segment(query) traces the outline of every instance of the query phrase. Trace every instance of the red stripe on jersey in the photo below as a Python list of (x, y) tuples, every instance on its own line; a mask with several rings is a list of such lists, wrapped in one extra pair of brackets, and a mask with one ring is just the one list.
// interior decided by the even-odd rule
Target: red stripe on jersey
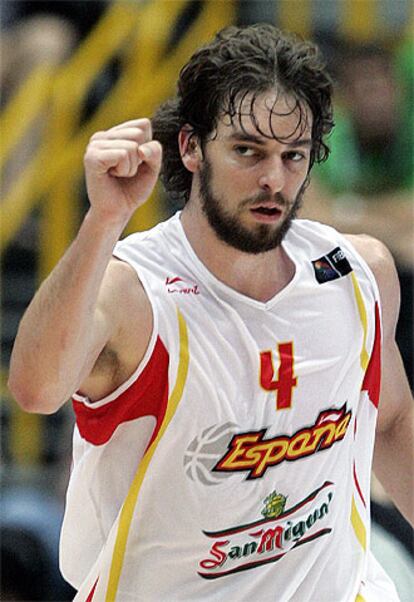
[(115, 399), (99, 407), (89, 407), (81, 402), (73, 400), (73, 405), (75, 413), (77, 426), (82, 437), (89, 442), (95, 445), (101, 445), (108, 442), (119, 425), (126, 422), (145, 416), (151, 415), (156, 417), (157, 425), (150, 443), (156, 436), (165, 414), (168, 398), (168, 377), (169, 357), (168, 352), (158, 336), (152, 355), (140, 376), (130, 386)]
[(92, 602), (94, 594), (98, 581), (99, 577), (95, 582), (85, 602)]
[(368, 392), (368, 396), (372, 403), (378, 408), (380, 391), (381, 377), (381, 328), (378, 302), (375, 305), (375, 336), (373, 348), (367, 369), (364, 378), (362, 386), (362, 390)]
[(366, 503), (360, 486), (356, 471), (356, 467), (355, 462), (354, 460), (353, 467), (353, 475), (355, 484), (360, 498), (364, 506), (365, 507), (366, 507)]

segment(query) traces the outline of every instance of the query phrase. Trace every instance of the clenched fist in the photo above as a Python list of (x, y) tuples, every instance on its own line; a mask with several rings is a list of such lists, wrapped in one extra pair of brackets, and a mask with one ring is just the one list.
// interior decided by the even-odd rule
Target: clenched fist
[(144, 118), (125, 122), (108, 130), (95, 133), (91, 138), (84, 157), (87, 189), (89, 198), (92, 208), (104, 217), (124, 220), (128, 220), (136, 209), (148, 199), (156, 183), (161, 166), (162, 150), (160, 143), (152, 139), (151, 120)]

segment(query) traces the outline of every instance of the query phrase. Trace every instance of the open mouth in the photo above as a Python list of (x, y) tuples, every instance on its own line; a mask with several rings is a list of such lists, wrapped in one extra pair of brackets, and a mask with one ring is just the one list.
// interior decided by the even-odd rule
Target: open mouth
[(253, 216), (257, 222), (267, 223), (271, 223), (278, 222), (282, 214), (282, 210), (276, 206), (272, 205), (273, 206), (259, 206), (251, 208), (250, 211)]
[(256, 219), (256, 220), (264, 222), (271, 222), (279, 220), (282, 213), (281, 209), (276, 206), (257, 206), (259, 207), (254, 207), (250, 209), (251, 212)]
[(277, 208), (275, 207), (269, 208), (271, 207), (258, 207), (250, 210), (254, 213), (258, 214), (270, 216), (275, 216), (280, 215), (281, 211)]

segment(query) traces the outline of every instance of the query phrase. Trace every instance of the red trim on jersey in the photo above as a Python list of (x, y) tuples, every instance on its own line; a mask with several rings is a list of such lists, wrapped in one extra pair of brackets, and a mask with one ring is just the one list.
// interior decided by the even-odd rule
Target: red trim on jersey
[(364, 506), (365, 507), (366, 507), (366, 503), (360, 486), (356, 471), (356, 467), (355, 462), (354, 460), (353, 467), (353, 475), (355, 484), (360, 498)]
[(145, 416), (151, 415), (156, 417), (157, 425), (152, 437), (150, 444), (157, 434), (165, 414), (168, 398), (168, 378), (169, 354), (160, 338), (158, 337), (151, 357), (139, 377), (130, 386), (115, 399), (99, 407), (89, 407), (80, 401), (73, 400), (73, 405), (76, 417), (76, 422), (80, 433), (83, 438), (94, 445), (101, 445), (108, 442), (120, 424)]
[(378, 302), (375, 305), (375, 336), (373, 348), (367, 369), (364, 378), (362, 386), (362, 390), (368, 392), (368, 396), (369, 398), (376, 408), (378, 408), (380, 392), (381, 376), (381, 328)]
[(99, 577), (98, 577), (95, 582), (85, 602), (92, 602), (95, 590), (98, 583)]

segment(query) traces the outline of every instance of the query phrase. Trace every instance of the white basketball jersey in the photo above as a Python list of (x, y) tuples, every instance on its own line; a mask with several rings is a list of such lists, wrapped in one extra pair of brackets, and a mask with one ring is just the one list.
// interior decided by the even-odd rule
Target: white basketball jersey
[(62, 533), (61, 560), (63, 575), (79, 590), (77, 602), (273, 601), (284, 602), (385, 602), (398, 600), (394, 587), (369, 552), (369, 497), (371, 464), (379, 393), (381, 332), (378, 291), (370, 270), (346, 239), (330, 227), (304, 220), (295, 220), (282, 245), (295, 266), (295, 275), (288, 285), (265, 304), (234, 291), (209, 272), (193, 251), (183, 231), (179, 214), (147, 232), (134, 234), (118, 244), (113, 254), (134, 266), (152, 304), (154, 328), (144, 360), (129, 380), (106, 398), (93, 403), (75, 394), (74, 465), (68, 490), (67, 507)]

